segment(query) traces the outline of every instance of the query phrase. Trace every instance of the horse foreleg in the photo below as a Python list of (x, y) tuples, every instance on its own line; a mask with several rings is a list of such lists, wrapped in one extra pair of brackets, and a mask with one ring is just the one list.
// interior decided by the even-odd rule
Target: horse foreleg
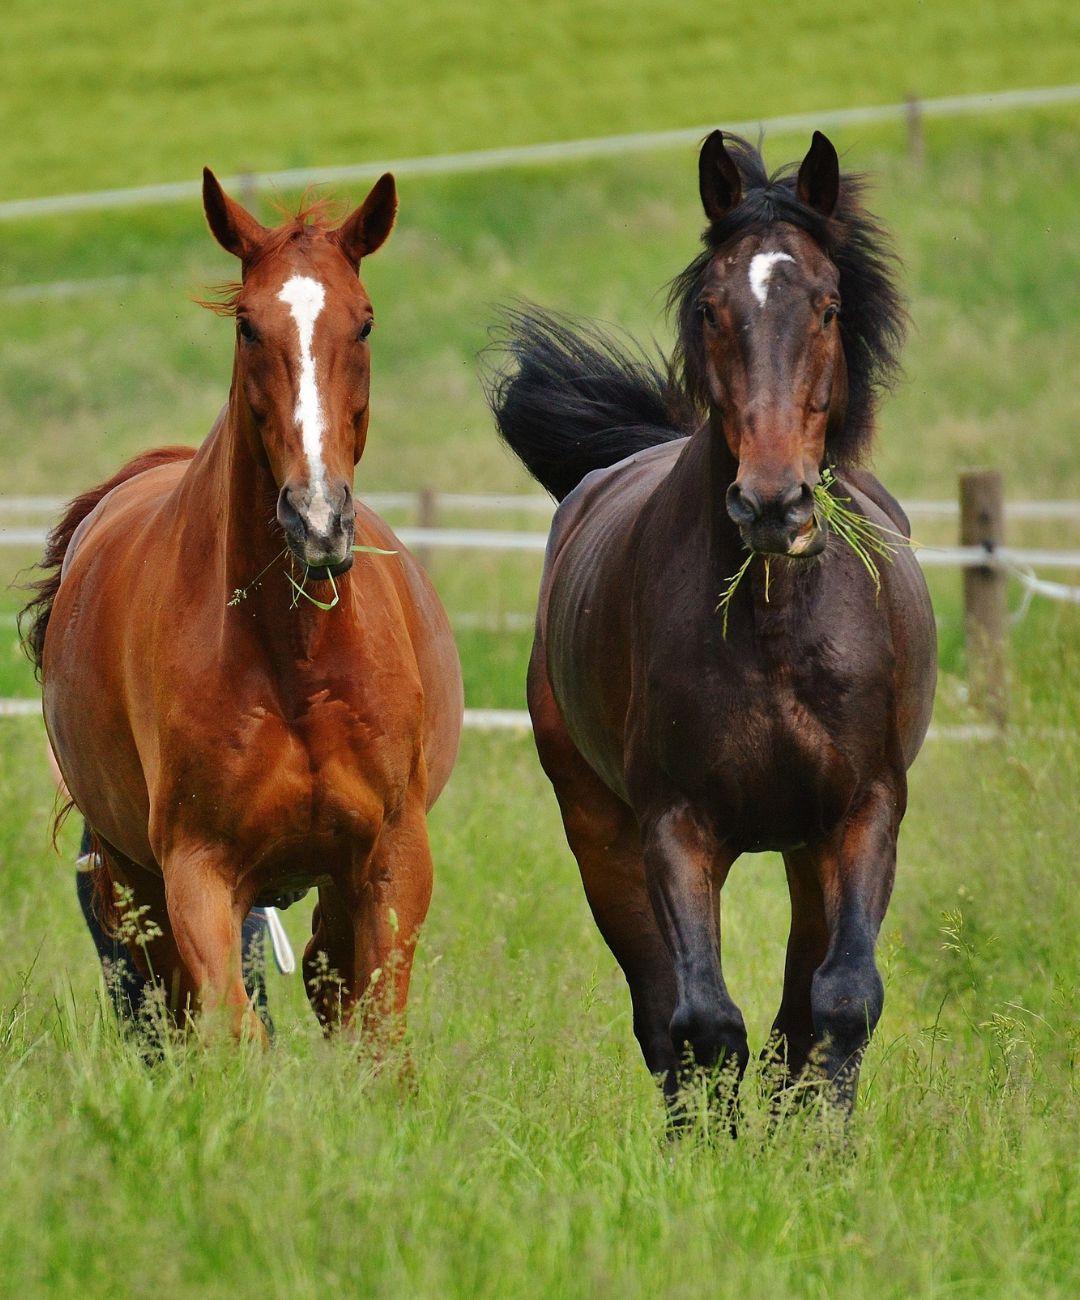
[(239, 900), (221, 864), (207, 853), (172, 853), (164, 864), (165, 895), (172, 932), (200, 1013), (206, 1017), (209, 1026), (221, 1025), (237, 1038), (249, 1038), (259, 1042), (267, 1042), (266, 1029), (253, 1008), (243, 980), (242, 961), (242, 924), (253, 899)]
[(677, 997), (669, 1031), (678, 1060), (709, 1068), (719, 1065), (733, 1066), (737, 1080), (741, 1077), (748, 1059), (746, 1030), (741, 1012), (730, 997), (722, 975), (719, 940), (719, 894), (735, 857), (708, 831), (685, 805), (669, 808), (645, 825), (643, 837), (647, 882), (655, 913), (674, 963)]
[(848, 1110), (854, 1105), (862, 1056), (882, 1011), (885, 990), (874, 960), (875, 943), (888, 905), (895, 873), (897, 833), (906, 802), (904, 778), (882, 780), (872, 785), (836, 837), (811, 852), (821, 889), (829, 943), (823, 961), (813, 975), (810, 988), (810, 1005), (814, 1034), (809, 1066), (830, 1081), (833, 1099)]
[(316, 927), (304, 955), (305, 982), (313, 1009), (326, 1030), (355, 1027), (357, 1007), (363, 1033), (378, 1054), (402, 1035), (415, 945), (430, 902), (433, 872), (422, 797), (415, 795), (399, 818), (383, 827), (370, 857), (358, 864), (350, 880), (320, 887)]

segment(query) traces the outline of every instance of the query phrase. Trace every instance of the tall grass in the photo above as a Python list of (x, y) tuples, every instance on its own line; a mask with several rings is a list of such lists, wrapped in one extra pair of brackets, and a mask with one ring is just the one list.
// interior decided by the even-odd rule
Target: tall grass
[[(824, 1294), (1071, 1294), (1080, 1280), (1074, 1230), (1080, 1199), (1076, 1153), (1080, 1133), (1078, 900), (1071, 857), (1080, 742), (1029, 738), (972, 748), (931, 741), (915, 769), (896, 892), (881, 944), (887, 1007), (864, 1066), (861, 1106), (846, 1140), (813, 1107), (771, 1127), (753, 1068), (744, 1093), (744, 1135), (735, 1143), (703, 1122), (678, 1144), (665, 1140), (662, 1108), (632, 1040), (627, 991), (594, 928), (528, 738), (468, 736), (459, 770), (432, 820), (438, 887), (417, 959), (409, 1035), (417, 1082), (411, 1094), (348, 1044), (320, 1041), (297, 979), (270, 978), (279, 1038), (269, 1054), (181, 1044), (150, 1069), (117, 1036), (103, 1006), (68, 867), (43, 847), (48, 784), (38, 768), (39, 728), (10, 722), (14, 742), (0, 765), (6, 961), (0, 984), (0, 1094), (4, 1099), (4, 1160), (0, 1170), (0, 1251), (21, 1292), (167, 1294), (561, 1295)], [(786, 910), (782, 868), (768, 856), (740, 861), (724, 893), (725, 973), (759, 1046), (779, 997)], [(1075, 616), (1044, 633), (1046, 685), (1057, 684), (1054, 706), (1021, 681), (1015, 693), (1023, 723), (1077, 728)], [(304, 935), (303, 906), (285, 915), (296, 942)]]

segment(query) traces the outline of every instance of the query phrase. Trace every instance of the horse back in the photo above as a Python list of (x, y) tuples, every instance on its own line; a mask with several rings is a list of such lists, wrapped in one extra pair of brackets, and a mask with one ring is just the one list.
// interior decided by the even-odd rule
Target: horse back
[(46, 575), (29, 588), (36, 593), (19, 614), (20, 628), (27, 619), (29, 624), (23, 634), (24, 645), (34, 664), (37, 675), (41, 674), (46, 633), (56, 595), (65, 572), (82, 538), (102, 512), (105, 504), (120, 486), (154, 469), (189, 461), (196, 452), (188, 446), (169, 446), (143, 453), (129, 461), (112, 477), (70, 501), (59, 522), (49, 533), (41, 566)]
[[(883, 615), (888, 621), (895, 665), (894, 691), (897, 732), (905, 767), (911, 767), (929, 728), (937, 677), (937, 634), (932, 605), (924, 574), (912, 547), (897, 539), (889, 562), (879, 561)], [(886, 542), (892, 533), (910, 539), (910, 523), (901, 506), (873, 475), (864, 470), (846, 471), (842, 479), (863, 514), (881, 527)]]
[(859, 492), (883, 512), (890, 526), (910, 540), (911, 528), (908, 516), (899, 502), (870, 471), (859, 467), (844, 470), (843, 478)]

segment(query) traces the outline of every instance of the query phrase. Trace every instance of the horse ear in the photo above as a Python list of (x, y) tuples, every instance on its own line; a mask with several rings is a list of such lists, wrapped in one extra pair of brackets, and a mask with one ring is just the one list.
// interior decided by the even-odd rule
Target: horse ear
[(336, 230), (335, 235), (343, 253), (354, 266), (358, 267), (362, 257), (372, 254), (385, 242), (394, 224), (398, 205), (395, 181), (392, 174), (386, 172), (375, 183), (365, 200)]
[(725, 149), (723, 133), (716, 129), (706, 138), (699, 155), (699, 189), (705, 212), (711, 222), (719, 221), (735, 208), (742, 199), (742, 182), (737, 167)]
[(222, 247), (242, 260), (246, 260), (268, 234), (267, 230), (239, 204), (229, 198), (210, 169), (203, 167), (203, 199), (205, 215), (212, 234)]
[(833, 215), (839, 195), (839, 161), (835, 148), (826, 136), (815, 130), (811, 146), (800, 167), (797, 180), (797, 196), (803, 203), (827, 217)]

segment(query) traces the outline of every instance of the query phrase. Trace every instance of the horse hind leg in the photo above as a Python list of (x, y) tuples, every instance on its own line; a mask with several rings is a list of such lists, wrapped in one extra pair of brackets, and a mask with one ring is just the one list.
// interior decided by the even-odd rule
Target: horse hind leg
[[(100, 857), (100, 865), (94, 870), (92, 891), (84, 904), (84, 913), (103, 960), (103, 968), (116, 1013), (128, 1024), (138, 1023), (139, 1015), (147, 1008), (146, 993), (152, 986), (161, 990), (165, 1006), (175, 1023), (180, 1023), (192, 990), (171, 929), (163, 878), (127, 859), (99, 836), (92, 837)], [(130, 961), (106, 967), (109, 956), (105, 947), (126, 948)]]
[(633, 1029), (648, 1070), (659, 1080), (667, 1102), (674, 1103), (679, 1089), (679, 1059), (672, 1038), (671, 1025), (676, 1003), (676, 981), (671, 957), (656, 922), (648, 892), (638, 830), (631, 811), (610, 796), (604, 803), (592, 797), (581, 803), (583, 789), (577, 786), (572, 797), (566, 789), (560, 799), (568, 842), (577, 861), (587, 900), (598, 928), (622, 970), (630, 992), (633, 1014)]
[(648, 1069), (659, 1080), (669, 1104), (675, 1102), (679, 1085), (679, 1062), (669, 1030), (677, 998), (672, 958), (658, 927), (647, 888), (639, 832), (632, 810), (609, 790), (584, 761), (566, 731), (548, 690), (541, 695), (534, 692), (531, 699), (537, 747), (542, 764), (555, 790), (569, 846), (578, 863), (586, 897), (599, 930), (626, 978), (632, 1000), (634, 1033)]
[(802, 849), (784, 854), (791, 909), (791, 921), (786, 954), (782, 1000), (762, 1056), (778, 1092), (801, 1075), (807, 1064), (814, 1042), (814, 1028), (811, 994), (814, 973), (825, 959), (829, 938), (824, 901), (815, 855)]

